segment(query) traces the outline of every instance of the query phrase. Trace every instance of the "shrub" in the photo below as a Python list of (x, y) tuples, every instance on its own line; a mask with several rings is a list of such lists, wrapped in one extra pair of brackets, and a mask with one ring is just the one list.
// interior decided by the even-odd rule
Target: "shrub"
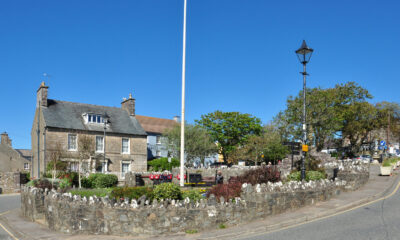
[(112, 189), (111, 193), (111, 197), (118, 199), (122, 198), (137, 199), (144, 195), (146, 196), (146, 199), (150, 199), (151, 200), (154, 198), (153, 193), (153, 189), (148, 187), (116, 187)]
[(71, 183), (69, 179), (65, 178), (64, 178), (60, 180), (59, 185), (60, 189), (65, 189), (69, 187), (71, 187)]
[(91, 173), (89, 176), (88, 180), (91, 182), (92, 185), (93, 183), (96, 179), (98, 176), (103, 175), (105, 174), (103, 173)]
[(163, 183), (161, 184), (156, 186), (153, 191), (154, 195), (154, 198), (159, 199), (157, 200), (164, 199), (182, 199), (182, 193), (179, 186), (178, 186), (173, 183)]
[(252, 169), (246, 172), (240, 176), (238, 177), (238, 181), (243, 184), (244, 183), (249, 183), (253, 185), (265, 183), (270, 182), (276, 182), (280, 181), (280, 173), (277, 167), (271, 166), (272, 167), (263, 166), (265, 167), (261, 167), (254, 169)]
[(307, 171), (306, 174), (306, 181), (315, 181), (319, 180), (324, 179), (326, 178), (326, 174), (319, 171)]
[(96, 188), (106, 188), (116, 186), (118, 183), (118, 178), (116, 175), (110, 174), (100, 174), (102, 175), (98, 175), (92, 183), (92, 187), (93, 186)]
[(287, 180), (290, 181), (300, 181), (301, 177), (301, 172), (299, 171), (295, 171), (291, 172), (287, 177)]
[[(321, 179), (325, 179), (326, 178), (326, 174), (319, 171), (306, 171), (306, 181), (316, 181)], [(288, 175), (287, 180), (290, 181), (300, 181), (301, 179), (301, 172), (299, 171), (295, 171)]]
[(212, 188), (210, 190), (207, 194), (207, 198), (208, 197), (213, 193), (219, 202), (221, 195), (226, 200), (232, 199), (236, 197), (240, 197), (242, 184), (239, 182), (230, 182), (232, 183), (224, 184), (218, 184), (216, 185)]
[(199, 201), (199, 200), (204, 198), (200, 192), (198, 191), (200, 190), (190, 189), (192, 190), (184, 191), (183, 190), (182, 198), (184, 199), (188, 198), (192, 201)]
[(84, 188), (88, 189), (93, 188), (92, 186), (92, 182), (88, 179), (90, 178), (82, 177), (81, 180), (81, 186)]
[(382, 166), (385, 167), (390, 167), (391, 165), (390, 161), (386, 160), (385, 159), (382, 163)]
[(108, 188), (103, 188), (101, 189), (82, 189), (72, 190), (69, 192), (73, 195), (79, 195), (82, 197), (88, 197), (96, 195), (98, 197), (104, 197), (110, 194), (110, 193), (112, 189)]
[(33, 180), (27, 183), (27, 187), (28, 186), (44, 189), (46, 188), (50, 190), (53, 187), (50, 181), (46, 179), (36, 179), (34, 180)]
[(65, 179), (67, 179), (69, 183), (69, 186), (78, 186), (79, 184), (79, 178), (78, 173), (74, 172), (61, 172), (58, 174), (58, 178), (62, 180)]
[(393, 158), (389, 158), (388, 161), (392, 164), (396, 164), (399, 159), (395, 157), (391, 157)]
[(171, 163), (168, 162), (168, 158), (164, 157), (165, 158), (160, 158), (149, 161), (148, 164), (153, 171), (158, 171), (171, 170), (171, 168), (180, 166), (180, 164), (179, 160), (175, 158), (171, 158)]
[(34, 183), (38, 180), (35, 179), (30, 181), (26, 184), (26, 186), (31, 187), (35, 187), (36, 183)]

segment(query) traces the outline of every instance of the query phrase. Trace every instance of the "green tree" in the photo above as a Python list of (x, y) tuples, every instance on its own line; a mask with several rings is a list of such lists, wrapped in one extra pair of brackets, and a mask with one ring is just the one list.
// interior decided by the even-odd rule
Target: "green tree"
[(196, 120), (196, 123), (203, 127), (208, 131), (212, 138), (217, 143), (219, 150), (223, 157), (225, 163), (227, 163), (230, 156), (238, 147), (243, 146), (251, 135), (260, 135), (262, 130), (261, 120), (249, 114), (244, 114), (237, 112), (228, 112), (217, 111), (204, 115), (202, 115), (200, 120)]
[[(387, 133), (387, 137), (385, 138), (389, 138), (389, 134), (390, 134), (395, 138), (399, 139), (400, 137), (400, 106), (398, 103), (392, 102), (388, 102), (384, 101), (376, 104), (376, 107), (378, 111), (378, 118), (380, 122), (381, 129), (386, 128)], [(388, 143), (389, 144), (390, 144), (389, 139), (387, 139)]]
[[(199, 126), (195, 126), (190, 124), (185, 124), (185, 147), (186, 165), (192, 165), (197, 158), (204, 164), (205, 158), (212, 155), (217, 153), (218, 151), (216, 144), (212, 140), (210, 136), (207, 131), (203, 128)], [(181, 130), (180, 125), (176, 125), (176, 126), (166, 131), (163, 135), (164, 136), (163, 140), (173, 156), (180, 157), (180, 144)]]
[(356, 102), (347, 106), (343, 114), (344, 122), (343, 120), (342, 137), (342, 141), (348, 141), (350, 149), (353, 154), (359, 152), (361, 144), (367, 140), (369, 135), (372, 131), (381, 128), (381, 123), (378, 116), (378, 109), (371, 104), (367, 102)]
[[(344, 84), (338, 84), (333, 88), (324, 89), (318, 88), (306, 89), (307, 133), (309, 144), (315, 146), (317, 151), (321, 151), (325, 147), (326, 139), (333, 139), (342, 136), (342, 131), (347, 122), (346, 117), (349, 117), (347, 111), (351, 111), (351, 106), (357, 103), (364, 103), (368, 99), (372, 98), (368, 91), (352, 81)], [(286, 110), (279, 113), (274, 119), (275, 124), (277, 125), (281, 135), (286, 140), (302, 139), (302, 118), (303, 94), (301, 90), (297, 97), (289, 96)]]
[(238, 147), (234, 153), (231, 158), (235, 161), (240, 160), (254, 161), (256, 165), (261, 161), (271, 162), (275, 162), (284, 158), (288, 152), (287, 147), (282, 144), (281, 138), (278, 130), (272, 125), (267, 125), (263, 127), (263, 131), (261, 135), (251, 135), (243, 146)]

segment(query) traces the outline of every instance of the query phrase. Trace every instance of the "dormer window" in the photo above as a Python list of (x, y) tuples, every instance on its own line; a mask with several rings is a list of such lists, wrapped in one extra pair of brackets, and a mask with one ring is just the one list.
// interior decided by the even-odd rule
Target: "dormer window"
[(103, 116), (98, 114), (86, 114), (86, 122), (89, 123), (104, 123), (105, 120)]

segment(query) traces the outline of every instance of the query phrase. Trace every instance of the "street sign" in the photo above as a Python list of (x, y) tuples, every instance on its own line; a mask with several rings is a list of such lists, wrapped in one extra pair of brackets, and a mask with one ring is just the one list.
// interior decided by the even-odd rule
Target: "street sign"
[(386, 144), (386, 143), (383, 139), (381, 142), (380, 140), (380, 145), (383, 146), (387, 145)]
[(302, 145), (302, 151), (304, 152), (308, 152), (308, 145)]

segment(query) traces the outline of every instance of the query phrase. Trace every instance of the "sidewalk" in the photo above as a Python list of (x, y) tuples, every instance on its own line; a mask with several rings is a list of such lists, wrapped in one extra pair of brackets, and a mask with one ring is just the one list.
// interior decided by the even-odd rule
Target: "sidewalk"
[[(358, 206), (380, 198), (392, 191), (398, 181), (399, 169), (390, 177), (379, 176), (379, 166), (371, 165), (369, 182), (358, 190), (353, 192), (342, 193), (338, 196), (326, 202), (319, 202), (313, 205), (301, 208), (291, 212), (284, 213), (238, 226), (229, 227), (225, 229), (217, 229), (217, 227), (208, 231), (195, 234), (172, 234), (164, 238), (173, 239), (235, 239), (256, 233), (274, 231), (287, 227), (329, 216)], [(155, 237), (144, 238), (146, 237), (124, 237), (96, 235), (70, 235), (50, 231), (45, 226), (27, 221), (21, 217), (19, 210), (15, 210), (0, 216), (0, 222), (19, 239), (58, 239), (73, 240), (77, 239), (94, 240), (103, 240), (142, 239), (152, 239)]]

